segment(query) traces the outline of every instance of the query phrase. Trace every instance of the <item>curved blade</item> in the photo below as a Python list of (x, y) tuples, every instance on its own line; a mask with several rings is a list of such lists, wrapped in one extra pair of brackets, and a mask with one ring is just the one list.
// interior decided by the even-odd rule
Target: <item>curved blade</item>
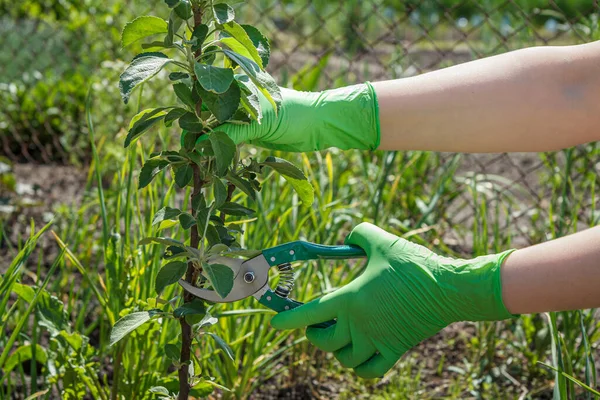
[[(249, 260), (236, 259), (224, 257), (215, 257), (208, 260), (209, 264), (222, 264), (226, 265), (232, 269), (234, 273), (234, 280), (232, 289), (228, 295), (224, 298), (220, 297), (214, 290), (198, 288), (180, 278), (179, 284), (187, 291), (195, 296), (211, 302), (221, 303), (238, 301), (253, 295), (267, 285), (268, 279), (268, 271), (270, 267), (262, 254)], [(253, 280), (248, 283), (245, 279), (249, 273), (253, 274)]]

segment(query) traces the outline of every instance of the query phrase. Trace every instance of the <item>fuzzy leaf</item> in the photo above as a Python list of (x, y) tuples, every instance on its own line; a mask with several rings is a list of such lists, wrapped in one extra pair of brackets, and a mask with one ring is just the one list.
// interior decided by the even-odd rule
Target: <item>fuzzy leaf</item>
[(194, 71), (201, 86), (207, 91), (218, 94), (225, 93), (230, 86), (234, 79), (233, 69), (227, 68), (222, 68), (196, 62), (194, 65)]
[(226, 49), (222, 50), (227, 57), (238, 64), (267, 99), (276, 111), (278, 111), (280, 107), (282, 99), (281, 98), (281, 91), (272, 77), (266, 72), (260, 69), (259, 64), (248, 58)]
[(235, 13), (232, 7), (224, 3), (219, 4), (215, 4), (213, 7), (213, 12), (215, 20), (220, 24), (224, 24), (232, 21), (235, 17)]
[(164, 116), (164, 121), (165, 126), (170, 127), (174, 121), (180, 118), (185, 114), (187, 113), (187, 110), (177, 107), (172, 109)]
[(201, 48), (205, 40), (209, 30), (208, 26), (204, 24), (200, 24), (195, 27), (192, 33), (192, 35), (191, 40), (196, 42), (192, 45), (192, 51), (196, 51)]
[(187, 267), (187, 263), (180, 261), (172, 261), (162, 266), (158, 273), (156, 277), (155, 284), (155, 290), (158, 295), (160, 295), (164, 289), (168, 286), (177, 282), (183, 275), (186, 271)]
[(185, 248), (185, 244), (181, 242), (174, 239), (163, 237), (146, 237), (148, 238), (144, 238), (139, 241), (138, 245), (145, 245), (153, 243), (162, 244), (168, 246), (174, 246), (180, 248)]
[(286, 175), (282, 175), (287, 182), (291, 184), (304, 206), (311, 206), (314, 201), (314, 189), (308, 180), (304, 179), (296, 179)]
[(227, 196), (227, 189), (226, 187), (220, 179), (216, 179), (214, 182), (213, 188), (215, 200), (215, 208), (218, 208), (225, 203)]
[(136, 312), (129, 314), (118, 320), (113, 327), (111, 331), (110, 337), (110, 341), (109, 345), (111, 346), (119, 341), (128, 334), (136, 329), (140, 326), (149, 321), (157, 312), (162, 312), (159, 310), (152, 310), (146, 311)]
[(268, 156), (260, 165), (266, 166), (270, 167), (282, 175), (296, 179), (301, 180), (307, 180), (307, 179), (303, 172), (297, 167), (288, 161), (287, 160), (272, 156)]
[(178, 346), (169, 343), (164, 346), (165, 353), (170, 359), (175, 360), (179, 360), (180, 354), (180, 349)]
[(147, 186), (153, 179), (160, 172), (169, 165), (168, 161), (156, 158), (157, 159), (151, 159), (147, 161), (142, 168), (139, 177), (139, 183), (138, 188), (141, 189)]
[(168, 112), (164, 111), (171, 107), (161, 107), (159, 108), (153, 108), (144, 110), (139, 113), (131, 120), (128, 133), (123, 146), (126, 148), (150, 128), (165, 117)]
[(154, 76), (166, 65), (173, 61), (164, 54), (159, 52), (150, 52), (148, 53), (143, 53), (135, 57), (134, 59), (124, 72), (121, 74), (119, 83), (120, 93), (125, 104), (127, 104), (132, 91), (136, 87)]
[(250, 197), (251, 199), (256, 200), (256, 194), (254, 189), (250, 183), (246, 180), (242, 178), (238, 175), (230, 171), (229, 171), (227, 175), (227, 179), (239, 189)]
[[(259, 54), (257, 49), (253, 42), (244, 28), (234, 21), (232, 21), (222, 25), (223, 30), (240, 44), (247, 54), (249, 54), (251, 59), (255, 61), (259, 66), (261, 68), (263, 68), (263, 64), (262, 59)], [(237, 48), (232, 48), (232, 50), (239, 52), (236, 45), (229, 40), (226, 44), (231, 48), (230, 44)]]
[(209, 135), (209, 137), (215, 157), (216, 167), (218, 176), (224, 176), (226, 173), (232, 162), (236, 152), (236, 146), (232, 139), (224, 132), (216, 131)]
[(247, 75), (240, 75), (235, 76), (236, 80), (240, 83), (240, 88), (242, 89), (241, 102), (243, 106), (252, 118), (260, 123), (262, 119), (262, 109), (259, 98), (259, 90), (253, 82), (249, 78)]
[(231, 202), (226, 202), (218, 209), (225, 213), (234, 216), (249, 216), (254, 215), (255, 211), (249, 208), (243, 206), (239, 204)]
[(169, 396), (169, 392), (165, 387), (161, 386), (156, 386), (149, 389), (149, 392), (155, 394), (159, 394), (167, 396)]
[(186, 230), (192, 227), (192, 226), (196, 224), (196, 220), (195, 219), (191, 214), (187, 213), (183, 213), (179, 215), (179, 220), (182, 227)]
[(178, 218), (182, 211), (176, 208), (172, 208), (167, 206), (159, 210), (155, 215), (153, 219), (152, 226), (154, 226), (160, 223), (165, 220), (169, 220)]
[(167, 23), (163, 19), (153, 16), (141, 16), (126, 24), (122, 32), (121, 39), (121, 43), (123, 47), (126, 47), (137, 41), (149, 36), (160, 34), (167, 33), (168, 27)]
[(262, 64), (263, 68), (267, 67), (270, 57), (270, 44), (268, 40), (256, 27), (249, 25), (241, 25), (246, 32), (256, 48), (262, 60)]
[(201, 132), (204, 127), (203, 126), (202, 121), (199, 120), (195, 113), (188, 112), (182, 116), (179, 120), (179, 124), (181, 128), (190, 132), (195, 133)]
[(212, 332), (207, 332), (215, 341), (217, 344), (233, 362), (234, 360), (234, 354), (232, 350), (228, 344), (220, 337), (214, 333)]
[(192, 180), (193, 174), (193, 169), (190, 164), (186, 164), (175, 169), (175, 181), (177, 185), (181, 188), (183, 188), (188, 185), (188, 183)]
[(225, 298), (230, 292), (233, 287), (233, 283), (234, 275), (232, 270), (228, 266), (221, 264), (215, 264), (203, 263), (203, 273), (206, 275), (213, 287), (213, 288), (221, 298)]
[(186, 105), (192, 109), (194, 109), (196, 103), (193, 98), (192, 91), (184, 82), (180, 82), (173, 85), (173, 88), (176, 95), (182, 103)]
[(186, 20), (190, 18), (192, 15), (192, 9), (191, 4), (189, 0), (180, 0), (178, 5), (174, 6), (174, 10), (178, 17), (182, 19), (182, 20)]
[(195, 298), (192, 301), (181, 306), (174, 310), (173, 314), (176, 318), (180, 318), (188, 315), (192, 315), (196, 314), (203, 315), (206, 313), (206, 308), (203, 301), (199, 299)]
[(201, 98), (203, 99), (204, 103), (220, 122), (225, 122), (233, 116), (239, 107), (241, 94), (240, 87), (236, 84), (232, 84), (225, 93), (218, 95), (208, 91), (204, 90), (202, 86), (198, 85), (196, 89)]

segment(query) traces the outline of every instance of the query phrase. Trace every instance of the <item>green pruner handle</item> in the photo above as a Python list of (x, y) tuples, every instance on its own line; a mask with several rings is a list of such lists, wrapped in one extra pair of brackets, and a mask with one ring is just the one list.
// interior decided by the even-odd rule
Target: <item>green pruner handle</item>
[(365, 257), (366, 255), (363, 249), (357, 246), (345, 245), (330, 246), (328, 245), (322, 245), (304, 241), (294, 241), (263, 250), (263, 254), (269, 265), (274, 266), (289, 262), (310, 260), (323, 259), (344, 259)]
[[(282, 297), (278, 295), (269, 288), (260, 299), (259, 302), (263, 305), (277, 312), (285, 312), (300, 306), (304, 304), (304, 303), (293, 300), (293, 299)], [(335, 324), (337, 322), (334, 320), (330, 320), (319, 324), (311, 325), (311, 327), (320, 328), (327, 328)]]

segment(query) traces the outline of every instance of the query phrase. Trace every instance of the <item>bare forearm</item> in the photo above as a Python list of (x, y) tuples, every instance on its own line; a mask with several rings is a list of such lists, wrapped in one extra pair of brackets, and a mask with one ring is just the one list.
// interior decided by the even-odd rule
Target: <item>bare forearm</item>
[(379, 103), (381, 134), (381, 150), (422, 150), (467, 152), (550, 151), (600, 139), (600, 41), (584, 45), (559, 47), (538, 47), (520, 50), (459, 65), (414, 77), (374, 83)]
[(510, 313), (520, 314), (540, 312), (574, 310), (600, 307), (600, 226), (582, 232), (534, 246), (516, 251), (508, 257), (501, 269), (502, 273), (503, 300)]

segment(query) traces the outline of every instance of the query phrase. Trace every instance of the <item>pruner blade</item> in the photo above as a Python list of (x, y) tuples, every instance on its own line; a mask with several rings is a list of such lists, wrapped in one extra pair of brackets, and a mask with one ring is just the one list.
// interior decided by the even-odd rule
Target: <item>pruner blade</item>
[(223, 264), (231, 268), (234, 274), (233, 286), (229, 294), (224, 298), (220, 297), (218, 293), (213, 290), (198, 288), (182, 279), (179, 280), (179, 284), (188, 292), (199, 298), (212, 302), (221, 303), (235, 302), (254, 295), (264, 289), (268, 282), (268, 273), (270, 266), (262, 254), (247, 260), (219, 256), (210, 258), (207, 262), (210, 264)]

